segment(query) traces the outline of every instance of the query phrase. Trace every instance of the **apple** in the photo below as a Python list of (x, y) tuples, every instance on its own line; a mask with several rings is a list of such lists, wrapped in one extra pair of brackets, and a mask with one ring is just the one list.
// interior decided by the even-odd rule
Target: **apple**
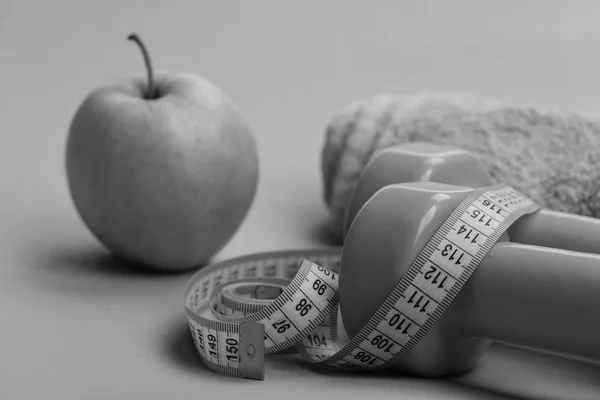
[(236, 106), (222, 91), (206, 79), (195, 74), (153, 71), (151, 59), (141, 39), (135, 33), (127, 37), (139, 46), (145, 61), (147, 77), (137, 77), (98, 87), (87, 96), (77, 110), (69, 128), (66, 149), (66, 172), (69, 190), (77, 212), (90, 231), (111, 252), (138, 265), (161, 271), (184, 271), (200, 267), (214, 257), (233, 236), (243, 222), (253, 203), (258, 185), (259, 165), (257, 145), (252, 131)]

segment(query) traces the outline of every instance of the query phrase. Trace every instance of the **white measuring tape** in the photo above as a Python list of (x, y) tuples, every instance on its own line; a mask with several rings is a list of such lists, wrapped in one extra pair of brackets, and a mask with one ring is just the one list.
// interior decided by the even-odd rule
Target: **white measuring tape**
[(338, 328), (338, 275), (341, 253), (340, 249), (301, 250), (248, 255), (207, 266), (194, 275), (186, 287), (185, 302), (191, 334), (203, 362), (210, 369), (226, 375), (255, 379), (264, 379), (264, 354), (299, 352), (308, 362), (354, 370), (366, 370), (391, 366), (409, 353), (445, 311), (484, 257), (508, 227), (521, 216), (538, 210), (539, 206), (507, 185), (472, 190), (432, 237), (385, 301), (362, 329), (351, 339), (340, 339)]

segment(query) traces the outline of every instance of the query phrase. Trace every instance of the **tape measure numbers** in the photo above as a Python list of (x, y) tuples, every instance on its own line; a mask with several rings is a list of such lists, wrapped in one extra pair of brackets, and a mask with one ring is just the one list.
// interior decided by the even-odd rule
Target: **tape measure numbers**
[(424, 336), (447, 308), (479, 264), (508, 227), (521, 216), (539, 210), (538, 206), (511, 187), (496, 186), (472, 191), (451, 214), (425, 246), (392, 292), (364, 327), (351, 339), (340, 337), (339, 322), (338, 272), (341, 254), (340, 249), (326, 249), (278, 252), (249, 255), (217, 263), (202, 269), (189, 282), (185, 292), (187, 314), (191, 333), (200, 356), (209, 369), (227, 375), (255, 379), (264, 379), (264, 354), (299, 352), (308, 362), (352, 370), (365, 370), (388, 367), (407, 355)]
[[(330, 325), (332, 312), (339, 302), (337, 273), (332, 271), (339, 269), (340, 252), (337, 248), (309, 251), (296, 251), (244, 256), (205, 267), (192, 278), (186, 290), (186, 308), (191, 331), (198, 352), (209, 369), (228, 375), (257, 379), (264, 379), (264, 354), (278, 353), (294, 347), (318, 327), (322, 328)], [(275, 291), (278, 296), (274, 299), (255, 298), (273, 292), (273, 287), (279, 287), (282, 291)]]

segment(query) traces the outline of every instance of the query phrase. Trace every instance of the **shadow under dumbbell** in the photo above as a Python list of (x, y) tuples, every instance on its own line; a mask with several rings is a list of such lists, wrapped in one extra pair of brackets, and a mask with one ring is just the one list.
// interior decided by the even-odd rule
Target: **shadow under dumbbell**
[(531, 400), (561, 400), (565, 399), (576, 400), (595, 400), (600, 398), (600, 364), (587, 362), (534, 352), (506, 345), (495, 343), (482, 359), (477, 368), (466, 374), (449, 379), (457, 385), (467, 386), (479, 389), (489, 393), (506, 395), (510, 397)]
[(381, 381), (385, 382), (385, 386), (391, 388), (397, 386), (404, 388), (408, 385), (419, 391), (431, 392), (432, 398), (437, 398), (435, 393), (441, 391), (445, 394), (438, 398), (448, 399), (461, 398), (461, 396), (475, 395), (475, 398), (530, 400), (598, 400), (600, 393), (600, 365), (526, 350), (495, 343), (482, 359), (477, 367), (471, 371), (440, 379), (426, 379), (401, 375), (390, 369), (376, 372), (356, 373), (317, 367), (303, 361), (298, 357), (282, 359), (275, 362), (278, 366), (286, 364), (288, 370), (293, 363), (314, 374), (313, 379), (317, 376), (325, 376), (331, 381), (346, 385), (368, 385), (372, 383), (382, 386)]

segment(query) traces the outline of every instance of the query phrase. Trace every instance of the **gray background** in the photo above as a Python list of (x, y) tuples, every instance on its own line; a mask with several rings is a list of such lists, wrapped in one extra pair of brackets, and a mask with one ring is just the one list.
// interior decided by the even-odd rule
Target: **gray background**
[(597, 112), (600, 108), (600, 4), (596, 1), (302, 1), (111, 1), (83, 2), (74, 0), (36, 1), (0, 0), (0, 256), (0, 399), (190, 398), (236, 398), (287, 399), (325, 398), (498, 399), (597, 399), (600, 395), (600, 368), (496, 345), (473, 373), (453, 380), (417, 380), (394, 377), (332, 376), (312, 372), (294, 358), (268, 358), (266, 382), (257, 382), (220, 377), (203, 369), (188, 335), (183, 308), (183, 289), (191, 274), (166, 276), (138, 273), (114, 262), (91, 236), (76, 215), (68, 194), (63, 166), (66, 131), (72, 115), (84, 96), (95, 86), (114, 78), (144, 72), (139, 52), (125, 37), (132, 31), (138, 32), (148, 44), (157, 68), (192, 71), (210, 78), (236, 101), (253, 126), (260, 147), (261, 175), (258, 195), (245, 224), (217, 258), (224, 258), (252, 252), (323, 244), (319, 233), (327, 215), (322, 199), (319, 164), (324, 128), (332, 114), (352, 101), (378, 92), (455, 91), (473, 92), (518, 104), (533, 104), (548, 108)]

